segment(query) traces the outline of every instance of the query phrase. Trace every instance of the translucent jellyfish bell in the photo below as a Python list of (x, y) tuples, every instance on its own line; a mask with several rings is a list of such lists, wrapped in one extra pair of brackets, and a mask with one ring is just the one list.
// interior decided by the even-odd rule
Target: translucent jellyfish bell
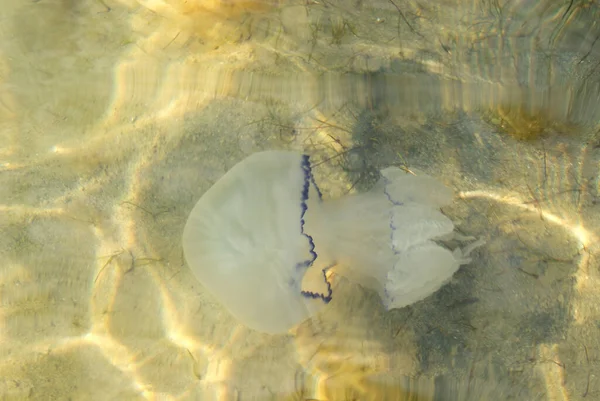
[[(454, 224), (438, 208), (452, 201), (452, 192), (442, 184), (424, 174), (415, 176), (393, 167), (383, 170), (381, 180), (373, 189), (365, 193), (324, 201), (313, 178), (308, 156), (293, 152), (269, 151), (254, 154), (236, 165), (203, 195), (190, 214), (184, 230), (183, 245), (186, 260), (195, 276), (237, 319), (254, 329), (269, 333), (282, 333), (308, 318), (332, 299), (334, 295), (326, 274), (327, 269), (335, 264), (335, 272), (379, 292), (386, 309), (403, 307), (427, 297), (449, 280), (460, 265), (470, 261), (460, 249), (452, 251), (438, 245), (434, 240), (453, 236)], [(478, 241), (468, 248), (480, 245)]]
[(307, 283), (301, 285), (308, 267), (315, 265), (316, 256), (312, 238), (304, 233), (304, 218), (308, 210), (316, 210), (321, 202), (319, 192), (313, 180), (307, 156), (291, 152), (268, 151), (254, 154), (236, 165), (203, 195), (190, 214), (183, 233), (183, 248), (187, 263), (196, 277), (236, 318), (252, 328), (269, 333), (281, 333), (309, 317), (321, 306), (330, 300), (331, 290), (323, 275), (319, 276), (323, 284), (322, 293), (311, 292)]

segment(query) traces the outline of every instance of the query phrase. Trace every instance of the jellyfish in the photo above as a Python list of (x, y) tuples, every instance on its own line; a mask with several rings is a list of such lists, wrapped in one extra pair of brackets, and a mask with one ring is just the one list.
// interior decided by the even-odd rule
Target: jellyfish
[(204, 194), (193, 208), (185, 225), (182, 243), (187, 264), (198, 281), (238, 320), (252, 329), (271, 334), (284, 333), (317, 313), (335, 297), (329, 270), (378, 293), (386, 310), (401, 308), (426, 298), (448, 282), (461, 265), (471, 262), (468, 255), (481, 241), (450, 251), (436, 241), (457, 237), (453, 223), (439, 208), (452, 202), (453, 194), (449, 188), (425, 174), (415, 175), (396, 167), (389, 167), (381, 171), (381, 178), (370, 191), (325, 201), (313, 176), (309, 155), (291, 151), (265, 151), (251, 155), (233, 167)]

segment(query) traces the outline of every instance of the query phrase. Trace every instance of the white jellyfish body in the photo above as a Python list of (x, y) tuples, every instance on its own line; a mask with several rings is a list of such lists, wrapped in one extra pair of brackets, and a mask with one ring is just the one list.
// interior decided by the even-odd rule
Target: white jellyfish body
[(268, 151), (254, 154), (237, 164), (203, 195), (191, 212), (183, 232), (183, 247), (186, 260), (196, 278), (239, 320), (251, 328), (268, 333), (282, 333), (311, 316), (335, 296), (325, 273), (328, 268), (335, 265), (335, 272), (379, 292), (386, 309), (399, 308), (416, 302), (432, 294), (451, 278), (460, 265), (470, 261), (460, 250), (450, 251), (432, 241), (453, 235), (454, 224), (438, 209), (452, 201), (452, 192), (442, 184), (425, 175), (414, 176), (392, 166), (382, 171), (382, 178), (374, 188), (365, 193), (324, 201), (313, 178), (308, 156), (296, 152)]

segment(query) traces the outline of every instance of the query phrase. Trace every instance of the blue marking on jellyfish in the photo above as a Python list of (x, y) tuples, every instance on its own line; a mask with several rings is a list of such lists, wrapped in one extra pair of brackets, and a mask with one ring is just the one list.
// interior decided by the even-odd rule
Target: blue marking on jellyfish
[[(310, 164), (308, 164), (308, 172), (310, 180), (310, 181), (313, 185), (317, 193), (319, 200), (322, 200), (322, 194), (315, 180), (310, 167)], [(307, 158), (307, 163), (309, 163), (309, 162)]]
[[(310, 185), (312, 184), (316, 190), (320, 200), (322, 198), (322, 194), (315, 182), (312, 172), (308, 155), (303, 155), (301, 165), (304, 175), (304, 181), (301, 196), (301, 234), (307, 238), (310, 247), (309, 251), (311, 258), (296, 265), (296, 269), (300, 269), (305, 270), (312, 266), (318, 256), (315, 250), (315, 246), (313, 238), (308, 234), (304, 232), (304, 226), (305, 222), (304, 217), (308, 208), (307, 203), (309, 196)], [(329, 303), (332, 299), (332, 292), (331, 285), (327, 278), (326, 274), (327, 268), (322, 270), (325, 283), (327, 287), (327, 294), (325, 294), (301, 290), (301, 294), (307, 298), (320, 299), (325, 303)]]
[(398, 206), (403, 205), (403, 203), (398, 201), (394, 200), (391, 195), (388, 191), (388, 185), (390, 184), (390, 180), (388, 178), (384, 176), (383, 178), (384, 182), (384, 189), (383, 191), (389, 201), (394, 205)]
[[(390, 210), (390, 219), (389, 223), (390, 231), (390, 246), (394, 254), (397, 255), (401, 253), (398, 251), (394, 243), (394, 233), (397, 228), (394, 222), (394, 212), (393, 207)], [(384, 185), (383, 191), (390, 203), (395, 206), (400, 206), (404, 203), (394, 200), (388, 190), (388, 185), (390, 184), (390, 180), (386, 177), (383, 177)], [(384, 293), (387, 298), (393, 303), (395, 298), (388, 293), (386, 285), (384, 288)]]
[[(390, 233), (390, 244), (391, 248), (395, 255), (400, 253), (396, 248), (394, 244), (394, 233), (397, 228), (394, 223), (394, 211), (392, 207), (390, 210), (390, 217), (389, 226), (391, 230)], [(388, 190), (388, 185), (390, 184), (390, 180), (386, 177), (383, 177), (384, 187), (383, 191), (390, 203), (391, 203), (395, 206), (400, 206), (404, 203), (394, 200)]]

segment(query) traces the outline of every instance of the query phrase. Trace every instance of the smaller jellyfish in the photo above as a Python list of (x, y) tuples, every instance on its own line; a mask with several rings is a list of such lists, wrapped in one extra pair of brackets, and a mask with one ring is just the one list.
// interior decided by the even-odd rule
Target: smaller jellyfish
[(460, 266), (469, 262), (468, 253), (482, 243), (476, 240), (464, 249), (451, 251), (439, 245), (434, 241), (455, 236), (453, 223), (438, 208), (452, 202), (452, 191), (434, 179), (423, 174), (413, 175), (394, 167), (383, 169), (380, 180), (370, 191), (331, 200), (323, 200), (312, 174), (309, 156), (300, 153), (285, 151), (266, 151), (253, 154), (236, 165), (206, 192), (194, 207), (185, 225), (182, 243), (186, 260), (195, 277), (241, 322), (258, 331), (275, 334), (283, 333), (315, 314), (335, 296), (326, 271), (335, 265), (335, 273), (378, 292), (386, 309), (400, 308), (426, 298), (448, 281)]

